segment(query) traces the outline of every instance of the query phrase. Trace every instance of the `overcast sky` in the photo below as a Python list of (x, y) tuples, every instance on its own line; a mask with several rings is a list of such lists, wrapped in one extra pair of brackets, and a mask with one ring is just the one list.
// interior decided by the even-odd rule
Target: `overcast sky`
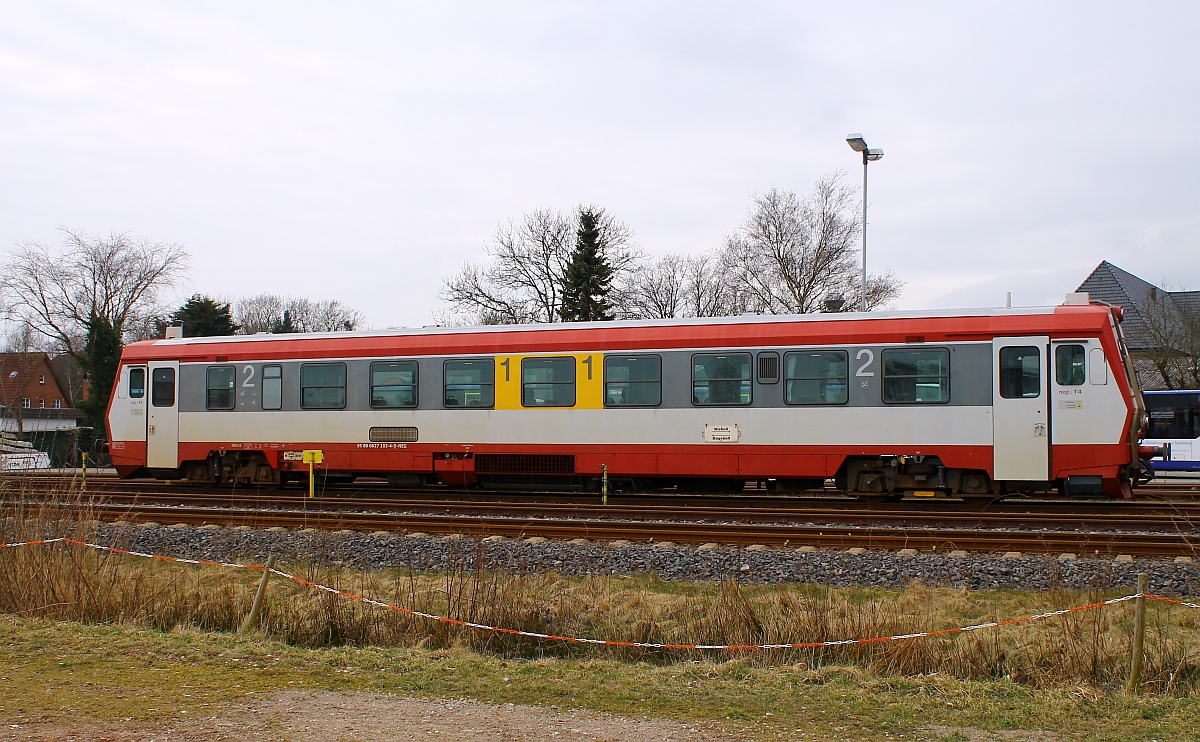
[(342, 300), (363, 311), (372, 327), (428, 324), (443, 277), (480, 255), (499, 223), (534, 208), (599, 203), (631, 226), (646, 253), (699, 252), (718, 245), (746, 216), (752, 194), (775, 186), (806, 193), (819, 176), (841, 168), (857, 187), (862, 167), (843, 139), (856, 130), (887, 155), (870, 169), (870, 267), (893, 270), (905, 283), (903, 308), (996, 306), (1010, 290), (1016, 304), (1058, 303), (1103, 258), (1150, 280), (1200, 289), (1199, 3), (843, 3), (544, 3), (0, 3), (0, 250), (27, 239), (55, 243), (59, 225), (94, 232), (122, 231), (185, 245), (192, 255), (191, 290), (232, 298), (266, 291)]

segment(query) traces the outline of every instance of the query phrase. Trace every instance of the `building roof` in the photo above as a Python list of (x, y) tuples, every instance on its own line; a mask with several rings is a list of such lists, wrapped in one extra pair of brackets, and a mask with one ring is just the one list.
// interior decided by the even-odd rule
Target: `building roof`
[(0, 353), (0, 404), (17, 405), (22, 396), (26, 396), (27, 388), (34, 373), (47, 373), (50, 377), (65, 403), (70, 404), (70, 400), (65, 393), (60, 380), (51, 365), (49, 355), (40, 351), (8, 352)]
[(1155, 347), (1153, 335), (1147, 323), (1146, 316), (1156, 302), (1163, 301), (1171, 302), (1186, 311), (1200, 310), (1200, 291), (1168, 291), (1134, 275), (1106, 261), (1102, 261), (1080, 285), (1076, 291), (1088, 292), (1091, 298), (1123, 308), (1122, 330), (1128, 347), (1132, 350), (1145, 350)]

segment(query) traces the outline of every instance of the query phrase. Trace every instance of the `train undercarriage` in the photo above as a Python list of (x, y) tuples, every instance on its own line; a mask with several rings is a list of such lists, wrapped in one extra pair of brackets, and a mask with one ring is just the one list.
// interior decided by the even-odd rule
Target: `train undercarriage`
[[(630, 476), (612, 472), (602, 475), (575, 473), (572, 456), (502, 455), (478, 455), (472, 459), (469, 455), (448, 457), (432, 472), (348, 472), (317, 469), (316, 475), (320, 484), (349, 484), (358, 479), (380, 479), (398, 487), (447, 487), (456, 489), (556, 491), (626, 493), (667, 492), (710, 494), (736, 494), (749, 488), (783, 495), (816, 492), (837, 493), (873, 502), (895, 501), (903, 498), (985, 500), (1020, 494), (1051, 494), (1079, 498), (1119, 496), (1120, 484), (1129, 485), (1127, 480), (1114, 485), (1098, 476), (1073, 476), (1056, 481), (996, 482), (983, 470), (946, 467), (937, 456), (911, 456), (905, 455), (848, 457), (832, 478), (721, 477), (709, 476)], [(214, 451), (205, 460), (184, 462), (177, 471), (142, 470), (134, 475), (184, 480), (192, 482), (272, 488), (308, 483), (308, 468), (288, 462), (281, 468), (273, 467), (261, 451)]]

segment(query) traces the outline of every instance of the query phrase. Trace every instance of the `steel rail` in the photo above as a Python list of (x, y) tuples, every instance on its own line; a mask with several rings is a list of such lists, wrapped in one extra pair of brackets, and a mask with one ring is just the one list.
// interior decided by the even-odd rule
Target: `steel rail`
[(917, 509), (874, 511), (860, 509), (845, 511), (826, 508), (776, 507), (717, 507), (705, 506), (556, 503), (532, 502), (448, 502), (440, 500), (349, 500), (338, 498), (307, 499), (303, 497), (202, 495), (166, 493), (107, 493), (92, 496), (91, 503), (145, 507), (149, 505), (218, 508), (229, 510), (303, 510), (329, 512), (342, 512), (493, 516), (539, 518), (568, 517), (592, 519), (681, 520), (704, 522), (767, 523), (795, 524), (800, 522), (898, 527), (1008, 529), (1091, 529), (1137, 531), (1169, 531), (1193, 534), (1200, 532), (1200, 508), (1162, 512), (1120, 513), (1087, 513), (930, 510)]
[(848, 548), (987, 551), (1068, 552), (1084, 555), (1190, 556), (1196, 554), (1200, 541), (1194, 534), (1055, 531), (846, 527), (794, 524), (748, 524), (547, 518), (543, 519), (451, 514), (445, 515), (279, 510), (231, 510), (188, 506), (158, 506), (79, 503), (64, 506), (89, 519), (200, 525), (335, 529), (402, 533), (459, 534), (478, 537), (497, 535), (513, 538), (536, 536), (554, 539), (624, 540), (646, 542), (718, 543), (744, 546), (752, 544), (798, 547), (805, 544), (828, 549)]
[[(1035, 498), (1010, 498), (983, 503), (939, 500), (910, 500), (874, 503), (847, 497), (836, 491), (814, 491), (804, 495), (769, 495), (621, 494), (609, 496), (612, 505), (673, 507), (690, 512), (703, 507), (738, 509), (788, 509), (800, 515), (804, 510), (869, 514), (895, 513), (940, 514), (950, 517), (971, 513), (1058, 513), (1075, 516), (1092, 515), (1159, 515), (1175, 519), (1200, 518), (1200, 497), (1171, 500), (1071, 500)], [(433, 503), (519, 503), (586, 507), (599, 504), (599, 494), (583, 493), (459, 490), (431, 488), (396, 488), (385, 485), (356, 485), (328, 489), (322, 499), (329, 504), (337, 500), (358, 505), (327, 505), (331, 507), (362, 507), (398, 509), (415, 502), (425, 509)], [(300, 491), (247, 487), (221, 487), (193, 483), (138, 480), (111, 479), (87, 484), (89, 494), (105, 494), (123, 501), (139, 496), (148, 501), (175, 498), (184, 503), (187, 498), (226, 498), (267, 507), (285, 505), (302, 496)], [(61, 496), (71, 488), (54, 486), (50, 477), (6, 480), (24, 496)]]

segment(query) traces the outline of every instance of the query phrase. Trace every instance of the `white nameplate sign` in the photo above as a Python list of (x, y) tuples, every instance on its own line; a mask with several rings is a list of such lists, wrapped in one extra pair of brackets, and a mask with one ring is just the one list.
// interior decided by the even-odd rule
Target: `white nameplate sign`
[(740, 432), (737, 424), (731, 425), (710, 425), (706, 424), (704, 428), (704, 441), (708, 443), (737, 443), (740, 437)]

